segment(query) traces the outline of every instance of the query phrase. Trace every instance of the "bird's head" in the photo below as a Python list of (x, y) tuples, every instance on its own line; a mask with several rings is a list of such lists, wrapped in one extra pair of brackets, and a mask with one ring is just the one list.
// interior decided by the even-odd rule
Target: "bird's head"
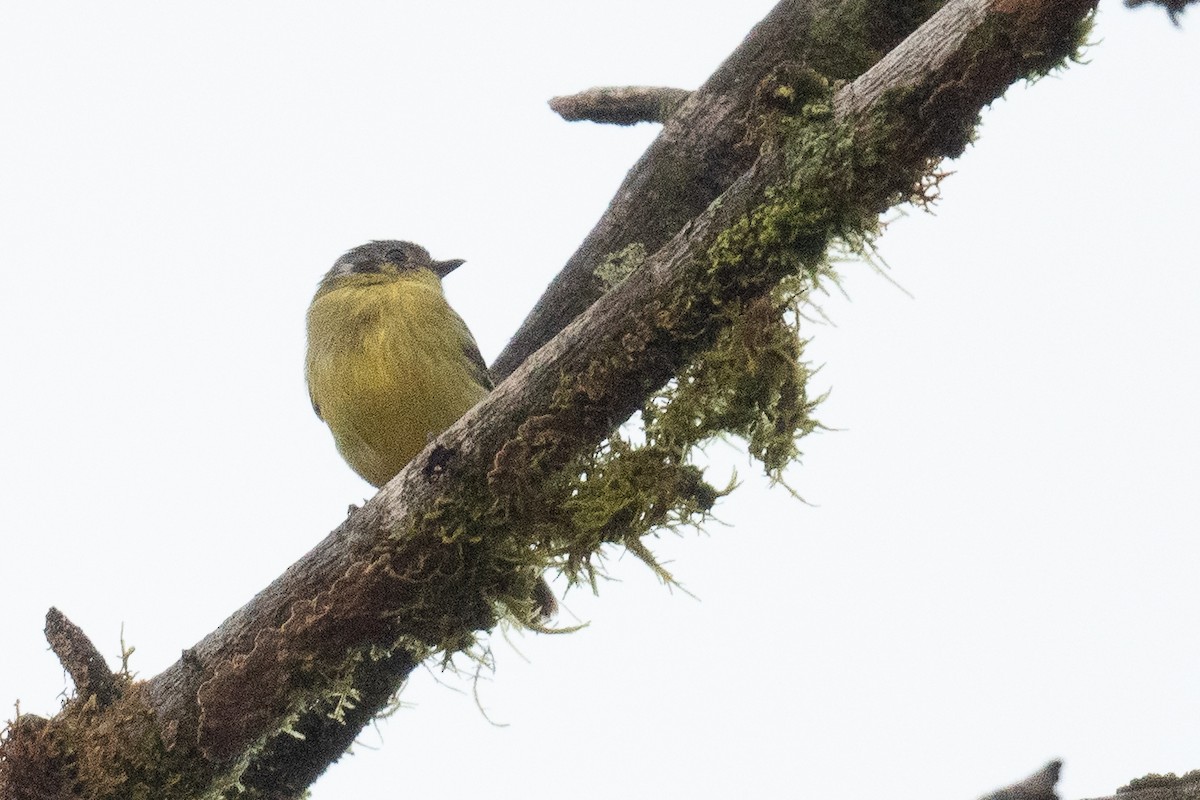
[(323, 279), (323, 285), (340, 278), (356, 275), (378, 275), (401, 279), (407, 274), (417, 275), (422, 271), (432, 272), (439, 280), (464, 263), (461, 259), (434, 261), (425, 248), (407, 241), (385, 240), (372, 242), (353, 248), (338, 259)]

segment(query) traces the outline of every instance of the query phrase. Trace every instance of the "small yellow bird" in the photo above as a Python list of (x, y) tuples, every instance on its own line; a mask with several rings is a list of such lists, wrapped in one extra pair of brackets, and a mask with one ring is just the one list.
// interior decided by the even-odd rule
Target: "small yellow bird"
[(307, 383), (315, 412), (328, 424), (340, 453), (358, 474), (378, 488), (398, 473), (417, 453), (486, 395), (492, 386), (484, 361), (467, 326), (445, 300), (440, 279), (462, 264), (461, 260), (433, 261), (425, 249), (409, 242), (377, 241), (355, 248), (340, 258), (323, 278), (308, 313)]
[[(429, 443), (484, 397), (493, 385), (473, 335), (443, 297), (441, 279), (462, 264), (462, 260), (433, 261), (427, 249), (406, 241), (376, 241), (349, 250), (324, 276), (308, 311), (306, 377), (314, 411), (329, 426), (340, 454), (358, 474), (377, 488), (385, 484)], [(537, 588), (535, 600), (543, 616), (551, 616), (557, 604), (544, 580)]]

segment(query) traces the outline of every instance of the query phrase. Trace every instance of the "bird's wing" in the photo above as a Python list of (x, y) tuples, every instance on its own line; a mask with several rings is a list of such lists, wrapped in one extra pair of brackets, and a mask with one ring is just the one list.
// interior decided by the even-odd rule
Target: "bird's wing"
[(468, 334), (463, 346), (463, 352), (469, 363), (468, 367), (475, 382), (489, 391), (495, 387), (484, 360), (473, 337)]

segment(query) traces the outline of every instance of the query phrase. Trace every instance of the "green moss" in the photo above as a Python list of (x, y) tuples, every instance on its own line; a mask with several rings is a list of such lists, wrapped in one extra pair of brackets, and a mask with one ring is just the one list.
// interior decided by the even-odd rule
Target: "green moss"
[(1006, 53), (1015, 63), (1018, 77), (1030, 81), (1035, 81), (1073, 62), (1079, 62), (1094, 27), (1094, 10), (1082, 17), (1067, 3), (1060, 6), (1052, 5), (1036, 13), (1029, 11), (1018, 13), (991, 13), (984, 22), (973, 30), (963, 47), (969, 60), (978, 61), (998, 53)]
[(51, 796), (69, 796), (89, 800), (178, 800), (218, 796), (222, 788), (210, 788), (223, 780), (212, 773), (195, 774), (196, 764), (183, 755), (184, 748), (174, 748), (161, 739), (157, 720), (144, 695), (144, 684), (131, 683), (126, 675), (119, 675), (124, 687), (118, 699), (104, 709), (98, 708), (94, 696), (70, 699), (52, 722), (28, 717), (18, 718), (5, 733), (2, 751), (4, 766), (0, 771), (0, 786), (36, 787)]
[(832, 79), (850, 80), (864, 72), (943, 5), (946, 0), (822, 0), (814, 13), (809, 45), (804, 58), (806, 63)]
[[(800, 281), (787, 286), (784, 291), (797, 299), (834, 274), (825, 255), (831, 243), (840, 240), (853, 252), (861, 252), (878, 233), (880, 204), (870, 200), (878, 194), (868, 182), (870, 165), (888, 163), (888, 137), (860, 134), (852, 124), (833, 120), (831, 90), (810, 102), (798, 114), (785, 116), (778, 122), (785, 180), (766, 189), (766, 201), (722, 231), (708, 252), (708, 273), (716, 288), (728, 288), (729, 281), (746, 281), (751, 271), (740, 268), (745, 261), (767, 269), (765, 276), (755, 278), (756, 286), (745, 285), (749, 294), (759, 293), (792, 275)], [(901, 179), (916, 181), (919, 170), (908, 170), (912, 176)]]
[(597, 576), (602, 575), (602, 546), (610, 544), (622, 545), (667, 580), (671, 579), (640, 541), (650, 531), (673, 530), (688, 524), (698, 524), (706, 518), (716, 500), (723, 492), (704, 482), (702, 470), (682, 460), (680, 452), (653, 440), (635, 445), (628, 437), (614, 436), (587, 456), (574, 462), (571, 469), (552, 477), (545, 487), (560, 502), (546, 507), (536, 522), (541, 552), (550, 551), (558, 565), (572, 582), (585, 581), (595, 588)]
[[(462, 558), (454, 582), (477, 587), (473, 596), (490, 600), (506, 616), (528, 623), (533, 582), (543, 569), (559, 569), (572, 581), (597, 585), (607, 545), (621, 545), (670, 580), (642, 541), (647, 534), (705, 524), (719, 498), (734, 488), (709, 483), (696, 453), (716, 437), (739, 439), (773, 480), (802, 455), (798, 441), (819, 427), (798, 325), (803, 304), (834, 273), (826, 254), (835, 240), (852, 253), (864, 253), (878, 231), (878, 200), (861, 188), (863, 164), (887, 164), (886, 137), (871, 138), (832, 118), (832, 85), (809, 69), (780, 70), (761, 90), (764, 130), (771, 132), (772, 147), (786, 163), (787, 180), (766, 190), (765, 201), (724, 228), (678, 294), (631, 311), (627, 331), (577, 375), (563, 376), (554, 402), (544, 415), (529, 419), (497, 455), (487, 480), (491, 498), (465, 495), (449, 500), (423, 522)], [(629, 359), (654, 354), (645, 386), (620, 387)], [(606, 261), (604, 272), (622, 276), (631, 260), (642, 261), (641, 251), (624, 251)], [(578, 443), (609, 431), (633, 411), (631, 423), (580, 457)], [(666, 382), (642, 407), (620, 410), (619, 400)], [(917, 185), (923, 170), (914, 167), (899, 177), (901, 185)], [(685, 346), (696, 354), (681, 364), (676, 353)], [(448, 649), (462, 643), (439, 642)]]
[(763, 140), (778, 133), (777, 123), (781, 116), (801, 114), (815, 103), (819, 104), (823, 99), (828, 100), (831, 84), (824, 75), (808, 66), (795, 62), (784, 62), (771, 71), (757, 86), (752, 104), (752, 121), (748, 126), (752, 133), (751, 138)]
[[(857, 198), (854, 176), (857, 144), (851, 128), (833, 123), (828, 82), (804, 69), (774, 81), (764, 95), (779, 99), (782, 86), (796, 88), (768, 113), (789, 167), (790, 180), (767, 191), (767, 201), (724, 229), (679, 294), (631, 312), (629, 331), (578, 375), (564, 377), (549, 414), (529, 420), (499, 455), (489, 478), (496, 516), (484, 523), (495, 532), (519, 518), (523, 529), (518, 536), (484, 534), (478, 541), (508, 568), (535, 574), (544, 567), (559, 568), (570, 580), (592, 584), (603, 574), (604, 546), (620, 545), (648, 563), (663, 579), (671, 579), (642, 542), (647, 533), (704, 525), (718, 499), (734, 487), (710, 484), (695, 454), (715, 437), (736, 437), (774, 480), (800, 456), (799, 440), (819, 427), (807, 385), (810, 375), (798, 330), (800, 308), (814, 289), (833, 274), (825, 253), (834, 238), (859, 251), (878, 230), (877, 212)], [(583, 456), (572, 455), (588, 430), (612, 430), (614, 409), (602, 403), (626, 393), (616, 384), (628, 359), (648, 352), (663, 358), (665, 383), (623, 429)], [(683, 343), (699, 350), (680, 367), (670, 351)], [(799, 95), (809, 99), (794, 115), (784, 110)]]
[(602, 281), (605, 292), (610, 290), (623, 280), (644, 262), (647, 254), (645, 245), (639, 243), (632, 243), (621, 250), (606, 257), (593, 273)]
[(798, 336), (799, 306), (806, 294), (788, 287), (725, 310), (731, 324), (722, 331), (715, 346), (697, 357), (649, 403), (643, 413), (648, 439), (666, 442), (683, 452), (702, 445), (712, 438), (733, 435), (745, 441), (749, 454), (761, 463), (769, 476), (778, 481), (786, 468), (800, 458), (798, 440), (820, 427), (812, 414), (819, 400), (809, 400), (807, 383), (811, 373), (803, 358), (804, 341)]

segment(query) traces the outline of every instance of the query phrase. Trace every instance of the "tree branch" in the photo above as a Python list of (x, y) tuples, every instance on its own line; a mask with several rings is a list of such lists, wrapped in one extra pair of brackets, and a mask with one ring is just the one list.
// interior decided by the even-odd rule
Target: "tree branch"
[[(721, 310), (762, 295), (783, 278), (820, 262), (832, 235), (860, 224), (909, 195), (934, 160), (959, 154), (972, 134), (978, 111), (1015, 80), (1048, 68), (1075, 50), (1081, 21), (1095, 0), (953, 0), (893, 53), (826, 102), (812, 69), (781, 65), (767, 43), (795, 45), (805, 37), (794, 26), (782, 34), (772, 26), (813, 22), (805, 4), (786, 0), (757, 28), (736, 56), (747, 72), (719, 71), (668, 123), (672, 138), (689, 140), (681, 161), (653, 148), (634, 171), (639, 198), (618, 198), (622, 215), (648, 206), (666, 182), (664, 163), (683, 165), (674, 190), (686, 196), (647, 228), (627, 221), (623, 238), (610, 214), (581, 250), (576, 269), (654, 229), (657, 252), (553, 338), (547, 336), (573, 316), (533, 314), (535, 328), (550, 341), (513, 369), (506, 380), (309, 553), (169, 668), (121, 698), (121, 726), (107, 728), (103, 767), (179, 781), (205, 792), (237, 780), (249, 752), (268, 746), (252, 774), (280, 775), (271, 768), (295, 758), (282, 741), (305, 708), (340, 717), (363, 698), (364, 687), (353, 680), (365, 669), (385, 674), (378, 696), (426, 654), (461, 650), (497, 621), (497, 604), (524, 613), (538, 572), (529, 553), (541, 553), (536, 526), (520, 523), (537, 512), (537, 486), (591, 450), (720, 332)], [(58, 758), (56, 725), (105, 722), (103, 713), (70, 704), (49, 726), (37, 726), (37, 741), (9, 737), (4, 751)], [(708, 123), (694, 130), (674, 126), (708, 102)], [(11, 767), (0, 773), (0, 797), (14, 797)], [(736, 99), (744, 118), (718, 106), (721, 93)], [(709, 194), (699, 213), (674, 220)], [(334, 757), (301, 747), (304, 760)], [(719, 159), (704, 169), (696, 155)], [(325, 763), (307, 764), (318, 775)]]

